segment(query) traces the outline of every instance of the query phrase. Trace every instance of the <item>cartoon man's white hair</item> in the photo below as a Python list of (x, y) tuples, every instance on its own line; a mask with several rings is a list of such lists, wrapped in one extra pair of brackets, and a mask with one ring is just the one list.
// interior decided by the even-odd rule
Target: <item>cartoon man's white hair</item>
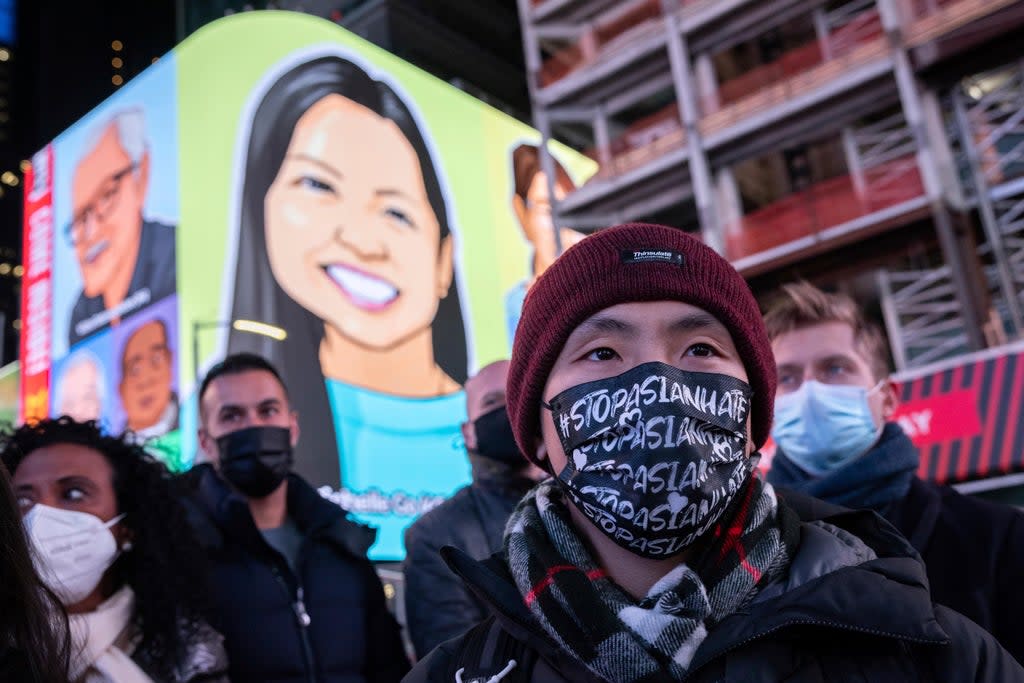
[[(116, 112), (113, 116), (97, 124), (88, 134), (83, 156), (92, 152), (96, 147), (110, 126), (114, 126), (121, 146), (134, 164), (140, 164), (147, 151), (148, 147), (145, 132), (145, 116), (141, 107), (133, 107)], [(136, 168), (136, 174), (140, 169)]]

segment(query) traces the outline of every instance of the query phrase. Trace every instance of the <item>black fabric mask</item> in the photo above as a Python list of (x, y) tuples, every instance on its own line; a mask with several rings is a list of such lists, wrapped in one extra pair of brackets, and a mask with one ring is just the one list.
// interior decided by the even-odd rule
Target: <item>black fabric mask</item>
[(290, 471), (293, 463), (293, 456), (291, 444), (291, 434), (288, 428), (272, 426), (254, 426), (235, 431), (216, 439), (220, 460), (220, 472), (224, 479), (244, 495), (250, 498), (262, 498), (275, 491)]
[(661, 558), (675, 555), (712, 528), (749, 475), (754, 461), (746, 455), (746, 424), (752, 392), (748, 384), (728, 375), (684, 371), (663, 363), (645, 363), (614, 377), (577, 385), (558, 394), (545, 407), (550, 410), (568, 463), (556, 478), (589, 521), (619, 545), (642, 557)]
[(524, 465), (528, 462), (520, 452), (515, 440), (506, 407), (502, 406), (478, 417), (473, 423), (477, 443), (476, 454), (495, 461), (511, 465)]

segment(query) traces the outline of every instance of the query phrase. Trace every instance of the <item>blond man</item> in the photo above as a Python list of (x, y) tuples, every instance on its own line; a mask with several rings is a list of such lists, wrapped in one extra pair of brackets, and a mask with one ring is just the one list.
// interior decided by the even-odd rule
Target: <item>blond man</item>
[(959, 611), (990, 631), (1018, 661), (1024, 661), (1024, 631), (1017, 626), (1024, 599), (1018, 580), (1024, 571), (1024, 514), (1012, 508), (971, 498), (917, 477), (919, 455), (911, 441), (892, 417), (898, 403), (896, 386), (888, 374), (888, 353), (883, 335), (849, 296), (824, 292), (805, 282), (784, 286), (778, 299), (766, 310), (765, 319), (779, 374), (772, 436), (778, 448), (767, 481), (847, 507), (872, 509), (888, 519), (924, 557), (933, 600)]

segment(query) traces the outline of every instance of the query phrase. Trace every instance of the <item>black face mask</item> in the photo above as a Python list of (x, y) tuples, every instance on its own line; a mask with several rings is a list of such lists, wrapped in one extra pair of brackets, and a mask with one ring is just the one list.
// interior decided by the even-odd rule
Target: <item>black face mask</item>
[(575, 386), (555, 396), (545, 407), (550, 408), (568, 464), (556, 476), (578, 509), (599, 529), (619, 545), (642, 557), (661, 558), (675, 555), (712, 528), (749, 475), (754, 461), (746, 455), (746, 424), (752, 392), (748, 384), (728, 375), (690, 372), (662, 363), (645, 363), (617, 376)]
[(515, 465), (524, 465), (528, 462), (520, 452), (516, 443), (506, 408), (503, 406), (478, 417), (473, 423), (477, 443), (476, 454), (504, 464)]
[(244, 495), (250, 498), (262, 498), (275, 491), (290, 471), (293, 461), (290, 430), (282, 427), (266, 426), (255, 426), (242, 429), (220, 437), (216, 441), (220, 457), (220, 473), (228, 482)]

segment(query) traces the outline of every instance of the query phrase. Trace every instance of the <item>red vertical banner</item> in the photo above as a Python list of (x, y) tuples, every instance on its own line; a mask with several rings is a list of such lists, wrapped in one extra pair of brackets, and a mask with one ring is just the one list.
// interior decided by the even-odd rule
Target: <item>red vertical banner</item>
[(23, 242), (24, 272), (22, 286), (22, 327), (20, 341), (21, 387), (21, 421), (27, 421), (47, 416), (52, 329), (52, 271), (54, 234), (52, 192), (53, 153), (51, 144), (33, 156), (30, 170), (25, 175)]

